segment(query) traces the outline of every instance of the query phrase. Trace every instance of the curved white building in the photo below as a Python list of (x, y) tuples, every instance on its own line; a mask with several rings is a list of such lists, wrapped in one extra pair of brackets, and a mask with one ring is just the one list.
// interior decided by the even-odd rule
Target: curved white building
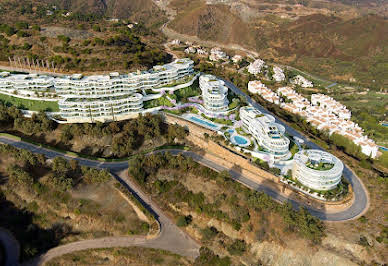
[(69, 121), (84, 122), (91, 122), (100, 121), (102, 122), (112, 120), (118, 120), (133, 117), (134, 113), (142, 110), (143, 106), (143, 95), (139, 93), (134, 93), (130, 95), (121, 95), (111, 96), (80, 98), (67, 98), (59, 102), (59, 106), (61, 111), (61, 116)]
[(259, 145), (266, 151), (274, 156), (275, 160), (286, 158), (289, 154), (289, 148), (290, 140), (284, 136), (285, 128), (281, 125), (275, 122), (275, 118), (270, 115), (261, 113), (260, 111), (254, 108), (248, 106), (240, 108), (240, 117), (243, 123), (243, 129), (253, 136), (256, 140)]
[(199, 85), (201, 90), (205, 108), (210, 114), (215, 115), (225, 113), (228, 111), (229, 102), (227, 98), (228, 93), (228, 89), (225, 85), (223, 81), (212, 75), (201, 75), (199, 79)]
[(292, 170), (292, 176), (305, 186), (315, 190), (324, 191), (334, 189), (341, 181), (342, 174), (344, 166), (342, 162), (336, 157), (329, 153), (323, 151), (317, 150), (304, 150), (300, 151), (294, 155), (294, 164)]
[(155, 91), (161, 91), (165, 89), (166, 85), (181, 81), (185, 82), (184, 78), (194, 73), (194, 62), (187, 58), (183, 59), (178, 59), (173, 62), (168, 64), (155, 66), (151, 69), (147, 71), (140, 71), (123, 75), (116, 72), (105, 75), (84, 76), (81, 74), (76, 74), (67, 76), (55, 77), (34, 74), (24, 75), (17, 74), (12, 76), (7, 72), (0, 73), (0, 90), (11, 93), (15, 92), (26, 94), (37, 91), (45, 91), (49, 89), (56, 92), (60, 99), (59, 101), (60, 115), (69, 122), (88, 122), (118, 120), (127, 119), (136, 116), (143, 108), (143, 95), (138, 93), (146, 89), (151, 89)]
[(8, 72), (0, 72), (0, 89), (9, 93), (13, 93), (15, 91), (22, 94), (37, 92), (43, 92), (49, 90), (54, 90), (54, 77), (45, 75), (29, 74), (17, 74), (13, 75)]

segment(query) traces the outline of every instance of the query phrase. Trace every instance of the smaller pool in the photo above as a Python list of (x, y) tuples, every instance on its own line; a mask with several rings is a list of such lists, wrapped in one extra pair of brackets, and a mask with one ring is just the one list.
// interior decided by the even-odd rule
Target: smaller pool
[(379, 148), (384, 151), (388, 151), (388, 148), (381, 146)]
[(231, 138), (232, 143), (236, 145), (244, 147), (249, 146), (250, 142), (247, 138), (239, 135), (233, 135)]
[(230, 129), (226, 131), (230, 134), (233, 134), (234, 133), (234, 129)]
[(219, 130), (219, 126), (216, 124), (208, 120), (201, 118), (192, 115), (185, 118), (197, 124), (199, 124), (210, 129), (215, 130)]

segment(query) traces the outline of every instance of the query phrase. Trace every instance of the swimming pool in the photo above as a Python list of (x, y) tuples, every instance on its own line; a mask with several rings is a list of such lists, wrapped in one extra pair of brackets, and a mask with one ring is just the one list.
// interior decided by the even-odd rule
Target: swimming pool
[(187, 116), (185, 118), (197, 124), (199, 124), (210, 129), (215, 130), (219, 130), (219, 126), (216, 124), (208, 120), (203, 119), (196, 116)]
[(238, 135), (233, 135), (231, 138), (232, 143), (239, 146), (244, 147), (249, 146), (250, 142), (248, 138)]
[(234, 129), (230, 129), (226, 131), (230, 134), (233, 134), (234, 133)]

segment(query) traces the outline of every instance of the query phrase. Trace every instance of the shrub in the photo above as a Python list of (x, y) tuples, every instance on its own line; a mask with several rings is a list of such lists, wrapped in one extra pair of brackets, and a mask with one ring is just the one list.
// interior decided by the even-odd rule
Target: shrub
[(234, 241), (227, 249), (230, 254), (234, 256), (234, 255), (241, 256), (247, 249), (246, 241), (237, 239), (237, 240)]
[(209, 265), (220, 266), (227, 266), (231, 265), (231, 262), (230, 257), (226, 256), (222, 258), (221, 258), (208, 248), (206, 247), (201, 247), (200, 250), (200, 256), (197, 257), (194, 263), (195, 266), (205, 266)]
[(176, 225), (180, 227), (185, 227), (189, 225), (192, 221), (192, 216), (190, 215), (186, 216), (178, 216), (177, 220)]
[(202, 238), (202, 239), (206, 241), (210, 240), (216, 236), (219, 232), (218, 231), (215, 227), (211, 226), (213, 227), (205, 227), (205, 228), (201, 230)]

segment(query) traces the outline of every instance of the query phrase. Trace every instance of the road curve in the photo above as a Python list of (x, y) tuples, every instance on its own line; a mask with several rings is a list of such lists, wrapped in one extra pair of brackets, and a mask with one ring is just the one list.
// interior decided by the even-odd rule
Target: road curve
[[(361, 181), (353, 173), (346, 165), (344, 168), (344, 175), (349, 181), (352, 184), (354, 192), (354, 200), (352, 205), (347, 209), (337, 212), (328, 213), (323, 210), (318, 210), (309, 206), (304, 206), (309, 210), (311, 214), (325, 221), (344, 221), (356, 218), (367, 210), (369, 201), (366, 190)], [(227, 170), (235, 180), (240, 182), (252, 189), (266, 193), (274, 199), (281, 202), (290, 202), (296, 209), (302, 205), (299, 202), (289, 199), (265, 184), (259, 184), (246, 177), (240, 173), (229, 169), (209, 160), (198, 154), (190, 151), (174, 150), (168, 150), (173, 154), (181, 153), (192, 158), (196, 161), (204, 165), (217, 171)], [(48, 158), (53, 158), (60, 156), (70, 159), (77, 160), (80, 164), (91, 167), (107, 169), (114, 173), (120, 172), (128, 167), (128, 162), (103, 162), (80, 158), (75, 158), (65, 155), (62, 153), (37, 146), (26, 142), (9, 139), (4, 137), (0, 137), (0, 142), (31, 151), (31, 152), (44, 154)], [(306, 139), (306, 137), (294, 130), (288, 132), (305, 140), (307, 145), (310, 145), (311, 147), (321, 149), (320, 147)], [(127, 188), (131, 188), (135, 185), (128, 179), (126, 181)], [(141, 190), (137, 190), (136, 193), (141, 192)], [(284, 124), (283, 122), (279, 121), (277, 122)], [(160, 153), (164, 151), (156, 151)], [(143, 198), (139, 198), (141, 201)]]
[(197, 243), (175, 225), (152, 200), (152, 199), (139, 189), (127, 175), (127, 169), (122, 170), (116, 170), (112, 173), (115, 178), (129, 189), (151, 213), (153, 213), (160, 225), (160, 231), (158, 235), (152, 238), (148, 238), (144, 236), (131, 236), (107, 237), (95, 239), (78, 241), (56, 247), (51, 249), (37, 257), (23, 264), (23, 265), (28, 266), (42, 265), (54, 258), (67, 254), (88, 249), (123, 247), (128, 247), (133, 246), (166, 250), (187, 257), (196, 258), (199, 254), (200, 245)]
[[(354, 195), (354, 201), (352, 205), (348, 208), (340, 212), (332, 213), (324, 213), (320, 211), (314, 209), (310, 209), (310, 211), (313, 215), (318, 217), (323, 220), (332, 221), (343, 221), (357, 218), (366, 212), (369, 207), (369, 198), (368, 193), (366, 188), (362, 182), (353, 172), (348, 166), (344, 165), (343, 175), (349, 182), (352, 186)], [(234, 85), (234, 84), (227, 80), (224, 80), (227, 87), (231, 90), (236, 94), (245, 98), (247, 102), (257, 109), (264, 113), (269, 114), (275, 117), (277, 123), (282, 124), (290, 135), (298, 137), (304, 140), (304, 142), (309, 148), (323, 150), (325, 150), (315, 143), (311, 141), (304, 135), (277, 118), (275, 115), (256, 102), (250, 97)]]

